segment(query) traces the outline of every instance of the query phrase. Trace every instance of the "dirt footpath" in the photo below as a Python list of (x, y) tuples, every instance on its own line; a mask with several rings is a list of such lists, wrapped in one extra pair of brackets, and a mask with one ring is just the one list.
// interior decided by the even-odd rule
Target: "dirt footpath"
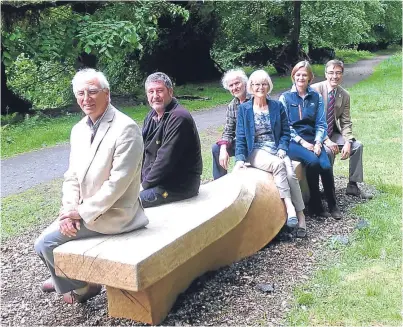
[[(69, 144), (62, 145), (22, 154), (12, 158), (1, 160), (1, 197), (3, 197), (24, 191), (37, 185), (57, 178), (61, 178), (68, 167), (69, 148)], [(358, 82), (368, 77), (372, 74), (374, 67), (389, 56), (383, 55), (366, 60), (362, 60), (356, 63), (346, 65), (343, 83), (344, 87), (349, 88)], [(219, 106), (212, 109), (192, 113), (197, 125), (199, 133), (211, 127), (222, 126), (225, 122), (225, 114), (226, 106)], [(323, 80), (323, 76), (316, 76), (315, 81)], [(279, 97), (280, 93), (271, 95), (276, 99)]]

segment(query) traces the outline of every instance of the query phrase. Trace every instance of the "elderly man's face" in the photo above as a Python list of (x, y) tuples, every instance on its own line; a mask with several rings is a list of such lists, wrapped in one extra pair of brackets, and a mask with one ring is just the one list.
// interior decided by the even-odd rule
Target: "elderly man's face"
[(328, 84), (333, 88), (337, 87), (340, 83), (341, 84), (343, 77), (343, 71), (342, 67), (338, 66), (330, 66), (326, 69), (326, 73), (325, 74)]
[(149, 104), (156, 112), (160, 114), (164, 112), (166, 107), (172, 100), (173, 92), (173, 88), (167, 88), (163, 82), (152, 82), (146, 85), (146, 89), (147, 97)]
[(85, 114), (89, 116), (94, 123), (105, 111), (108, 105), (109, 101), (109, 89), (102, 89), (102, 88), (99, 82), (96, 78), (95, 78), (84, 81), (77, 86), (76, 96), (77, 102)]
[(230, 79), (228, 82), (228, 88), (230, 92), (234, 97), (241, 98), (246, 94), (246, 86), (242, 81), (240, 78), (236, 77), (237, 78)]

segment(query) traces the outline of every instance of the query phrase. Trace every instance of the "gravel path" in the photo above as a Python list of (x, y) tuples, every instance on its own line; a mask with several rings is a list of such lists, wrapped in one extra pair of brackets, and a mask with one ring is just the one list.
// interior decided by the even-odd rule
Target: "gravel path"
[[(336, 237), (347, 238), (358, 222), (360, 218), (345, 213), (354, 205), (367, 201), (347, 196), (343, 193), (347, 180), (343, 178), (336, 178), (336, 188), (337, 198), (344, 215), (342, 220), (336, 221), (331, 218), (318, 220), (307, 217), (308, 238), (304, 239), (297, 239), (284, 230), (270, 244), (254, 255), (217, 271), (208, 273), (193, 282), (185, 292), (180, 295), (173, 308), (162, 324), (171, 326), (202, 325), (273, 325), (277, 326), (284, 325), (284, 318), (291, 308), (294, 287), (308, 280), (316, 267), (315, 263), (323, 257)], [(107, 303), (105, 290), (99, 295), (84, 304), (67, 305), (62, 302), (61, 296), (55, 293), (47, 294), (41, 292), (40, 285), (48, 276), (45, 266), (33, 251), (33, 244), (35, 239), (48, 223), (46, 222), (23, 234), (2, 242), (1, 248), (2, 256), (1, 275), (2, 281), (1, 304), (1, 326), (75, 326), (118, 325), (122, 326), (141, 325), (133, 321), (108, 317), (107, 312)], [(266, 284), (274, 289), (270, 292), (263, 292), (257, 289), (258, 284)]]
[[(24, 191), (37, 185), (63, 176), (68, 167), (69, 144), (62, 145), (22, 154), (12, 158), (1, 160), (1, 196), (3, 197)], [(384, 55), (366, 60), (362, 60), (354, 64), (346, 65), (346, 70), (344, 77), (343, 86), (348, 88), (371, 75), (375, 66), (389, 56)], [(223, 125), (225, 121), (225, 115), (226, 105), (207, 110), (196, 112), (192, 114), (196, 122), (199, 132), (203, 131), (210, 127), (214, 127)], [(278, 98), (279, 94), (273, 94), (273, 98)], [(315, 81), (323, 79), (318, 76)]]

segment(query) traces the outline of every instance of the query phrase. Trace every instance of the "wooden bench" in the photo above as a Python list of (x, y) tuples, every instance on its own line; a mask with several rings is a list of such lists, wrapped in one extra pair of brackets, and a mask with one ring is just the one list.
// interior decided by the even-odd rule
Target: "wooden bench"
[(163, 321), (180, 293), (186, 290), (194, 279), (208, 271), (215, 270), (253, 254), (270, 242), (283, 226), (285, 222), (286, 213), (271, 174), (249, 167), (247, 170), (228, 175), (218, 180), (201, 186), (199, 195), (195, 198), (145, 210), (150, 222), (147, 227), (126, 234), (104, 236), (68, 242), (54, 250), (55, 257), (56, 273), (60, 276), (106, 285), (109, 316), (127, 318), (151, 324), (157, 324)]

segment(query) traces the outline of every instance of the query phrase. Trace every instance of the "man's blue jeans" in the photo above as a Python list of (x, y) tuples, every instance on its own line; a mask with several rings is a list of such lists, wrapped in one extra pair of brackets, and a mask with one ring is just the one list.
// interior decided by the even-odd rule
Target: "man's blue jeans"
[(195, 183), (190, 187), (185, 190), (181, 191), (172, 191), (160, 186), (153, 187), (149, 189), (143, 190), (140, 193), (140, 197), (143, 208), (148, 208), (157, 206), (190, 198), (195, 196), (198, 194), (200, 183), (199, 179), (199, 183)]
[[(213, 176), (214, 180), (215, 180), (227, 174), (227, 170), (226, 170), (220, 165), (219, 160), (220, 149), (221, 145), (213, 144), (212, 148), (213, 166)], [(235, 154), (235, 140), (234, 140), (228, 150), (228, 148), (227, 147), (227, 151), (230, 157), (233, 157)]]

